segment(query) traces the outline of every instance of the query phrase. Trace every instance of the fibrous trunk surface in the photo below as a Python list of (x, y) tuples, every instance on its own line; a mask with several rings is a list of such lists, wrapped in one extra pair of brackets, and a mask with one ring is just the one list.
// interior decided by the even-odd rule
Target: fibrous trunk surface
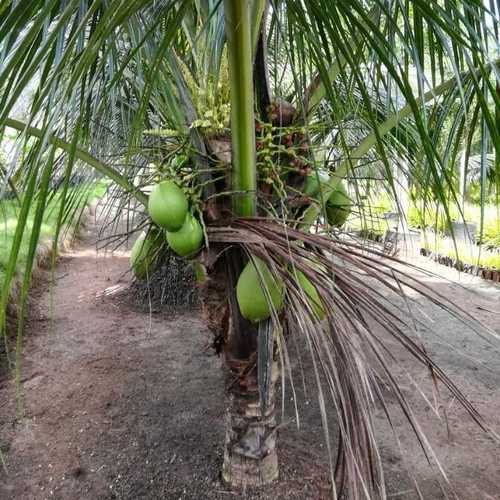
[(255, 370), (247, 374), (243, 374), (236, 368), (234, 361), (231, 368), (227, 369), (226, 376), (227, 402), (225, 450), (222, 476), (225, 483), (233, 487), (262, 486), (275, 480), (278, 476), (278, 462), (276, 450), (275, 386), (277, 374), (277, 365), (273, 366), (273, 378), (266, 402), (261, 402), (254, 374)]

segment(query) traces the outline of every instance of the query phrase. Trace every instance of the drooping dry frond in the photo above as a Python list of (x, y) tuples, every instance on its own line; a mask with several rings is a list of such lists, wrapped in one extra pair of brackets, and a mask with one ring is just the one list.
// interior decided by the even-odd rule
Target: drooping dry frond
[[(428, 368), (433, 381), (442, 383), (484, 431), (496, 435), (463, 393), (433, 360), (413, 333), (416, 320), (408, 312), (407, 303), (416, 300), (408, 296), (409, 289), (481, 332), (482, 327), (470, 316), (409, 272), (408, 267), (416, 267), (350, 241), (303, 232), (263, 218), (235, 219), (230, 226), (208, 228), (209, 239), (212, 243), (241, 246), (249, 256), (261, 258), (285, 285), (285, 329), (303, 335), (312, 357), (324, 427), (328, 430), (327, 399), (334, 412), (340, 435), (340, 446), (335, 469), (334, 496), (338, 498), (346, 488), (350, 498), (386, 498), (381, 457), (376, 437), (373, 416), (377, 406), (381, 406), (390, 422), (391, 418), (384, 399), (384, 386), (390, 388), (430, 463), (435, 462), (446, 478), (412, 411), (412, 406), (401, 390), (393, 367), (395, 360), (388, 339), (396, 340), (411, 356)], [(318, 291), (326, 318), (321, 321), (297, 279), (297, 272), (303, 273)], [(275, 340), (282, 351), (286, 350), (287, 337), (278, 324), (279, 313), (274, 313)], [(286, 365), (289, 361), (285, 351), (279, 356)], [(282, 373), (290, 373), (290, 367), (285, 366)]]

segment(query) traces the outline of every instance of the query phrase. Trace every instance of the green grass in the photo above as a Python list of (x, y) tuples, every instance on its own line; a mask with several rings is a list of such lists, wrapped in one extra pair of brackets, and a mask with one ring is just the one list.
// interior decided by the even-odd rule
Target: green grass
[[(500, 208), (494, 205), (488, 205), (484, 206), (482, 238), (480, 234), (481, 207), (467, 202), (464, 208), (465, 221), (477, 224), (476, 238), (482, 246), (469, 244), (457, 241), (455, 246), (452, 238), (446, 235), (449, 231), (444, 213), (431, 206), (426, 207), (413, 205), (409, 207), (408, 216), (408, 224), (412, 228), (432, 229), (437, 232), (423, 232), (421, 247), (458, 259), (465, 263), (483, 266), (489, 268), (500, 268), (500, 254), (486, 250), (486, 248), (500, 248)], [(364, 207), (360, 210), (354, 210), (346, 225), (350, 229), (360, 230), (362, 235), (370, 235), (367, 237), (382, 236), (388, 228), (387, 222), (382, 216), (387, 212), (394, 211), (386, 194), (367, 200), (363, 200)], [(450, 214), (453, 221), (464, 221), (458, 207), (450, 207)]]
[(388, 223), (384, 218), (384, 214), (393, 211), (389, 198), (385, 195), (381, 196), (371, 197), (358, 200), (360, 207), (354, 206), (351, 214), (346, 224), (347, 228), (361, 231), (362, 235), (370, 237), (377, 236), (382, 236), (389, 228)]
[[(19, 211), (19, 203), (13, 199), (0, 201), (0, 285), (3, 281), (5, 268), (8, 262), (16, 228)], [(66, 213), (66, 218), (72, 217), (73, 219), (63, 221), (72, 227), (79, 222), (74, 219), (86, 205), (94, 200), (103, 196), (107, 188), (106, 183), (100, 182), (95, 185), (89, 185), (79, 189), (73, 188), (69, 190), (67, 205), (69, 204), (69, 209)], [(51, 244), (56, 230), (58, 216), (61, 205), (61, 193), (56, 193), (47, 206), (40, 234), (39, 244)], [(16, 273), (21, 273), (25, 266), (29, 250), (29, 242), (35, 214), (35, 203), (33, 203), (19, 252), (16, 269)]]
[(491, 268), (494, 267), (500, 270), (500, 254), (486, 251), (480, 247), (460, 242), (457, 242), (455, 247), (452, 240), (449, 238), (436, 237), (431, 240), (423, 237), (421, 241), (421, 246), (425, 249), (455, 258), (465, 263)]
[[(443, 233), (448, 231), (448, 224), (444, 212), (428, 205), (424, 210), (423, 204), (418, 206), (412, 205), (409, 210), (408, 217), (409, 226), (414, 227), (420, 227), (431, 228)], [(481, 243), (495, 247), (500, 247), (500, 209), (494, 205), (487, 205), (484, 207), (483, 228)], [(451, 219), (461, 223), (465, 217), (465, 221), (477, 224), (477, 238), (480, 238), (481, 209), (479, 206), (466, 202), (463, 217), (457, 206), (450, 206), (450, 213)]]
[[(474, 223), (477, 227), (477, 243), (494, 248), (500, 248), (500, 208), (493, 204), (485, 205), (483, 216), (483, 226), (482, 235), (480, 234), (481, 224), (481, 209), (478, 205), (467, 202), (464, 207), (464, 211), (462, 215), (458, 207), (450, 205), (450, 216), (453, 221), (461, 222), (465, 221)], [(387, 212), (395, 212), (394, 208), (388, 196), (383, 193), (360, 201), (364, 207), (356, 210), (347, 222), (349, 228), (365, 231), (370, 231), (375, 234), (383, 234), (388, 228), (383, 216)], [(443, 209), (429, 204), (424, 207), (423, 202), (417, 201), (408, 208), (408, 223), (411, 228), (428, 228), (443, 234), (450, 234), (450, 229)]]

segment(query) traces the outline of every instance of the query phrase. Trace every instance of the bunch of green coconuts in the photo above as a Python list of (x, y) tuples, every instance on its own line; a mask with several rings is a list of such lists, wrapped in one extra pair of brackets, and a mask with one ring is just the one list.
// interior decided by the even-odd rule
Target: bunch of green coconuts
[[(148, 203), (148, 211), (152, 221), (161, 229), (151, 229), (147, 236), (143, 235), (136, 240), (131, 253), (131, 264), (136, 276), (141, 279), (146, 278), (151, 270), (159, 250), (164, 241), (166, 231), (166, 239), (171, 249), (184, 258), (194, 257), (202, 247), (204, 238), (202, 226), (196, 217), (190, 212), (188, 200), (183, 190), (173, 181), (165, 180), (156, 185), (151, 192)], [(268, 319), (274, 310), (277, 314), (283, 307), (285, 292), (285, 286), (276, 273), (271, 272), (265, 262), (253, 255), (242, 271), (237, 282), (236, 293), (241, 315), (248, 320), (255, 323)], [(344, 186), (340, 183), (335, 191), (326, 199), (325, 211), (329, 224), (338, 227), (343, 225), (350, 213), (352, 203)], [(319, 320), (325, 319), (325, 311), (317, 290), (307, 277), (296, 269), (287, 271), (293, 274), (310, 304), (311, 309)], [(320, 171), (306, 176), (304, 194), (319, 201), (322, 184), (328, 180), (328, 174)]]
[[(240, 311), (243, 317), (255, 323), (268, 319), (271, 315), (273, 310), (276, 314), (283, 308), (285, 288), (277, 273), (272, 273), (264, 262), (256, 257), (252, 257), (244, 268), (238, 280), (236, 291)], [(341, 182), (325, 201), (321, 199), (321, 193), (322, 185), (328, 181), (329, 177), (328, 173), (320, 170), (309, 174), (306, 179), (303, 191), (305, 195), (320, 202), (324, 201), (326, 218), (331, 226), (340, 227), (345, 223), (351, 212), (352, 202), (344, 185)], [(325, 318), (326, 313), (317, 289), (300, 270), (288, 270), (295, 278), (305, 295), (317, 319), (321, 320)]]
[[(237, 283), (236, 294), (241, 315), (248, 320), (255, 323), (268, 319), (273, 311), (278, 314), (284, 305), (285, 286), (277, 274), (271, 272), (266, 264), (259, 258), (252, 256), (241, 273)], [(325, 311), (317, 290), (305, 275), (297, 269), (289, 271), (296, 279), (317, 318), (321, 321), (326, 316)]]
[(188, 200), (183, 190), (174, 182), (170, 180), (165, 180), (155, 185), (149, 196), (148, 205), (148, 211), (152, 221), (163, 230), (153, 229), (147, 235), (141, 235), (135, 242), (131, 252), (131, 264), (135, 274), (140, 279), (145, 278), (150, 271), (165, 236), (170, 248), (183, 258), (190, 258), (197, 254), (203, 243), (203, 229), (197, 218), (190, 212)]
[[(327, 200), (317, 200), (321, 202), (325, 201), (325, 213), (329, 224), (334, 227), (339, 227), (343, 226), (350, 214), (353, 203), (349, 197), (346, 189), (343, 183), (339, 183), (334, 191), (330, 195)], [(328, 181), (329, 175), (326, 171), (318, 170), (317, 172), (313, 172), (306, 177), (304, 188), (304, 194), (316, 200), (321, 197), (321, 186)]]

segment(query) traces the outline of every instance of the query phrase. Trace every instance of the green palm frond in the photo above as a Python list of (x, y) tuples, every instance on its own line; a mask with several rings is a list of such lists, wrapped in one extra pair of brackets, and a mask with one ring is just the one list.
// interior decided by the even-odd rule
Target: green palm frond
[[(313, 0), (247, 1), (225, 0), (108, 0), (33, 0), (0, 4), (0, 140), (8, 129), (17, 131), (19, 160), (1, 171), (3, 184), (19, 196), (19, 218), (1, 293), (0, 328), (5, 333), (5, 310), (23, 239), (31, 230), (28, 260), (24, 268), (23, 305), (27, 294), (41, 222), (53, 196), (61, 196), (54, 247), (67, 220), (78, 217), (82, 191), (69, 189), (73, 179), (90, 184), (105, 176), (112, 181), (103, 211), (110, 236), (102, 245), (117, 246), (132, 233), (150, 226), (146, 210), (149, 188), (163, 178), (175, 178), (189, 195), (192, 209), (203, 224), (208, 244), (227, 245), (229, 254), (238, 248), (244, 261), (250, 254), (262, 259), (286, 282), (287, 319), (306, 339), (322, 373), (318, 378), (319, 399), (324, 398), (324, 380), (337, 409), (344, 461), (343, 483), (352, 498), (385, 497), (383, 478), (371, 417), (370, 390), (383, 401), (375, 372), (363, 348), (377, 360), (376, 368), (387, 376), (411, 425), (417, 427), (366, 318), (380, 324), (455, 395), (479, 424), (487, 427), (468, 401), (410, 337), (399, 313), (376, 288), (381, 284), (401, 299), (400, 287), (419, 288), (409, 278), (355, 244), (331, 235), (331, 227), (323, 221), (326, 200), (341, 185), (348, 184), (355, 209), (362, 218), (365, 208), (361, 195), (368, 195), (366, 178), (377, 177), (377, 189), (387, 192), (399, 207), (399, 174), (423, 202), (439, 206), (450, 222), (453, 204), (460, 208), (456, 164), (463, 157), (479, 181), (482, 206), (489, 189), (500, 187), (500, 57), (498, 5), (475, 1)], [(259, 380), (263, 401), (268, 387), (273, 331), (281, 331), (277, 313), (259, 328)], [(330, 314), (324, 332), (290, 270), (296, 268), (315, 284)], [(303, 194), (305, 176), (330, 176), (317, 196)], [(16, 117), (17, 106), (31, 86), (36, 87), (26, 117)], [(428, 289), (423, 295), (459, 317), (461, 313)], [(121, 211), (128, 210), (127, 230), (118, 229)], [(238, 215), (261, 216), (255, 219), (233, 219), (232, 205)], [(22, 334), (21, 320), (17, 348), (19, 371)], [(309, 234), (308, 229), (315, 223), (323, 236)], [(28, 231), (29, 213), (35, 213), (33, 227)], [(425, 449), (425, 438), (416, 431)]]

